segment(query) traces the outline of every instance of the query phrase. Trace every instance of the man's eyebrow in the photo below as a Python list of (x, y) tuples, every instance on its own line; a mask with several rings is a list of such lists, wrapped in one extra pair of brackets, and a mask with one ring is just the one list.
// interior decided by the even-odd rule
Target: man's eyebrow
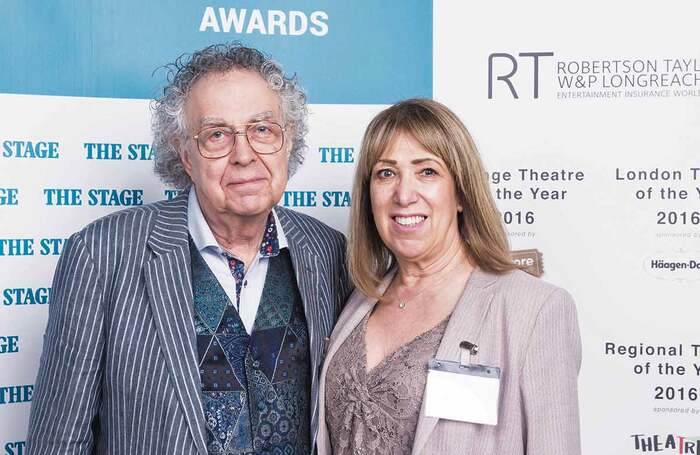
[[(225, 120), (219, 117), (203, 117), (200, 121), (200, 126), (219, 125), (226, 125), (227, 123)], [(249, 118), (248, 123), (256, 122), (264, 120), (268, 120), (274, 117), (273, 111), (265, 111), (254, 115)]]
[(268, 120), (274, 117), (274, 115), (272, 111), (265, 111), (251, 117), (249, 121), (253, 121)]
[(200, 121), (200, 126), (218, 125), (222, 125), (226, 124), (226, 123), (222, 118), (216, 117), (203, 117)]

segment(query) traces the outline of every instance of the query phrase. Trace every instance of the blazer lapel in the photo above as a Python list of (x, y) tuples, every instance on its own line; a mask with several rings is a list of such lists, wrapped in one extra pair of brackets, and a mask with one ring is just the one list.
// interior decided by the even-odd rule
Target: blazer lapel
[[(322, 342), (319, 338), (319, 334), (324, 332), (324, 328), (319, 326), (324, 323), (317, 318), (323, 303), (320, 291), (320, 276), (314, 271), (318, 270), (318, 257), (306, 248), (301, 248), (294, 246), (290, 241), (290, 255), (298, 287), (302, 300), (310, 336), (312, 353), (322, 352), (323, 347)], [(313, 365), (315, 371), (318, 365)]]
[(319, 412), (318, 398), (319, 390), (319, 374), (324, 352), (325, 334), (330, 333), (334, 319), (332, 300), (330, 296), (330, 287), (323, 282), (324, 278), (319, 267), (321, 260), (316, 252), (316, 249), (305, 229), (296, 222), (292, 215), (282, 208), (276, 206), (276, 213), (287, 241), (293, 267), (304, 310), (309, 336), (312, 378), (311, 389), (311, 426), (314, 442), (317, 433)]
[[(369, 298), (355, 290), (346, 305), (346, 309), (338, 320), (334, 329), (334, 336), (329, 346), (324, 365), (324, 370), (338, 349), (361, 321), (374, 307), (377, 303), (377, 299)], [(382, 295), (391, 283), (396, 273), (396, 269), (392, 269), (387, 274), (378, 287), (378, 292)]]
[[(377, 302), (377, 299), (370, 298), (355, 290), (347, 302), (343, 311), (334, 328), (332, 337), (330, 341), (323, 366), (321, 375), (320, 394), (320, 400), (321, 404), (319, 414), (320, 425), (324, 431), (319, 431), (318, 448), (318, 453), (331, 453), (330, 442), (325, 420), (325, 380), (328, 368), (332, 359), (340, 347), (356, 327), (362, 320), (373, 308)], [(387, 274), (378, 288), (379, 293), (383, 294), (386, 289), (392, 281), (397, 270), (393, 269)]]
[[(436, 359), (459, 362), (460, 356), (459, 342), (467, 340), (479, 344), (479, 331), (488, 312), (494, 296), (493, 292), (489, 287), (495, 281), (496, 276), (475, 267), (467, 281), (465, 288), (451, 317), (436, 354)], [(439, 420), (439, 418), (425, 416), (425, 401), (423, 401), (416, 430), (412, 455), (420, 454)]]
[(190, 257), (188, 246), (187, 209), (187, 191), (172, 201), (165, 203), (162, 209), (157, 213), (154, 226), (147, 243), (155, 255), (144, 266), (144, 276), (158, 334), (161, 345), (182, 410), (199, 453), (206, 454), (206, 442), (205, 427), (201, 394), (201, 385), (197, 363), (194, 323)]
[(305, 232), (295, 223), (284, 209), (276, 208), (276, 213), (287, 241), (298, 288), (302, 299), (310, 337), (313, 371), (317, 371), (323, 350), (323, 339), (319, 340), (319, 334), (324, 333), (322, 313), (328, 311), (328, 305), (324, 300), (320, 289), (321, 283), (321, 278), (318, 272), (318, 263), (319, 259), (312, 249), (312, 245), (309, 241)]

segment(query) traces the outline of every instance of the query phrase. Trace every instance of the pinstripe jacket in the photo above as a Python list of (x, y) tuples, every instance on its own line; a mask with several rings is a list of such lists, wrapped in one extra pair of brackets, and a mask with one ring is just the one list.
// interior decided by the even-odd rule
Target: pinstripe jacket
[[(187, 222), (187, 192), (174, 199), (117, 212), (96, 221), (72, 236), (66, 244), (55, 273), (48, 323), (31, 412), (27, 447), (29, 454), (206, 454), (206, 442), (193, 315), (193, 302)], [(318, 427), (318, 380), (324, 345), (350, 289), (345, 263), (345, 240), (343, 235), (310, 217), (277, 206), (276, 211), (287, 239), (309, 329), (312, 373), (312, 435)]]
[[(501, 367), (501, 384), (497, 426), (459, 422), (426, 416), (425, 409), (421, 409), (415, 433), (412, 455), (581, 455), (580, 444), (577, 380), (581, 359), (581, 344), (574, 301), (566, 291), (519, 271), (496, 276), (477, 268), (472, 273), (451, 317), (436, 354), (437, 359), (460, 362), (459, 343), (463, 340), (477, 342), (480, 353), (471, 359), (475, 363)], [(328, 366), (338, 349), (377, 301), (355, 292), (349, 300), (334, 329), (321, 377), (320, 427), (317, 440), (318, 455), (332, 454), (330, 438), (325, 420), (325, 384)], [(393, 274), (384, 279), (381, 292), (389, 285)]]

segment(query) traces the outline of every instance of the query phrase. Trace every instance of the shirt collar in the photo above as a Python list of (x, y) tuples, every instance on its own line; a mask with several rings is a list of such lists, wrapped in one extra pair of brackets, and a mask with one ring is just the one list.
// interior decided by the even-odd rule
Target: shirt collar
[[(208, 248), (215, 248), (220, 254), (224, 251), (217, 242), (203, 214), (197, 198), (195, 188), (191, 187), (188, 198), (188, 207), (187, 211), (188, 225), (189, 232), (195, 246), (200, 252)], [(273, 208), (267, 222), (259, 252), (261, 257), (267, 257), (276, 256), (282, 248), (287, 248), (288, 244), (287, 240), (274, 208)]]

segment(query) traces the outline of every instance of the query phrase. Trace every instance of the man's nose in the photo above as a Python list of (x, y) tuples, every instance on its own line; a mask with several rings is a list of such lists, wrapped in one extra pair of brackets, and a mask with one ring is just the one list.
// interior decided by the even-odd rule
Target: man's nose
[(235, 138), (232, 151), (229, 155), (229, 161), (233, 164), (237, 164), (245, 166), (249, 164), (257, 159), (257, 155), (250, 145), (245, 131), (238, 131), (234, 133)]

